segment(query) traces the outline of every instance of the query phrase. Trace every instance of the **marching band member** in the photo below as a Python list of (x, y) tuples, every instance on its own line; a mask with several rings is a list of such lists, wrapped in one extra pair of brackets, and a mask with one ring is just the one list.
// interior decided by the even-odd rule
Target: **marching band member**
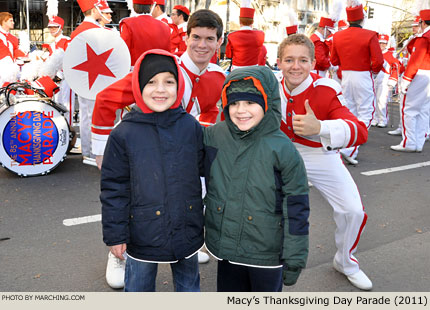
[(180, 5), (176, 5), (173, 9), (171, 16), (172, 21), (174, 26), (173, 27), (173, 32), (175, 32), (175, 36), (172, 40), (172, 44), (171, 48), (173, 53), (180, 55), (187, 49), (185, 41), (186, 41), (187, 29), (187, 23), (189, 18), (190, 12), (188, 8), (184, 6)]
[(321, 17), (319, 24), (316, 30), (310, 37), (315, 47), (315, 56), (316, 62), (315, 69), (311, 71), (323, 77), (326, 77), (327, 72), (331, 65), (330, 60), (330, 48), (327, 40), (329, 36), (334, 29), (335, 21), (329, 18)]
[(310, 73), (316, 61), (312, 42), (305, 35), (296, 34), (288, 37), (281, 43), (278, 49), (278, 66), (281, 71), (278, 75), (282, 113), (281, 129), (294, 143), (304, 161), (308, 179), (321, 193), (333, 208), (336, 227), (335, 238), (337, 250), (333, 262), (334, 268), (346, 276), (353, 285), (363, 290), (368, 290), (372, 289), (372, 283), (366, 275), (360, 268), (358, 261), (353, 255), (357, 249), (357, 245), (367, 220), (358, 190), (354, 181), (342, 161), (338, 149), (345, 147), (366, 143), (368, 134), (366, 125), (350, 112), (345, 106), (341, 88), (339, 84), (331, 79), (322, 78), (314, 73)]
[[(410, 44), (416, 36), (417, 34), (421, 33), (420, 21), (421, 19), (419, 15), (414, 17), (414, 19), (411, 24), (412, 30), (412, 34), (404, 43), (403, 41), (403, 46), (401, 50), (397, 53), (400, 60), (401, 60), (403, 71), (405, 66), (406, 68), (411, 52), (412, 54), (413, 44)], [(399, 103), (399, 114), (400, 114), (398, 127), (396, 129), (387, 132), (389, 135), (400, 136), (402, 135), (402, 118), (401, 103)], [(403, 94), (401, 94), (401, 102), (403, 97), (402, 98)]]
[(156, 5), (155, 6), (152, 12), (152, 16), (156, 19), (161, 21), (169, 25), (172, 24), (172, 20), (165, 12), (165, 0), (155, 0)]
[(421, 9), (419, 14), (421, 18), (420, 25), (422, 32), (409, 44), (412, 44), (412, 51), (411, 56), (400, 84), (400, 90), (404, 95), (402, 103), (402, 140), (400, 144), (391, 146), (391, 150), (405, 152), (421, 152), (424, 144), (429, 124), (430, 86), (430, 8)]
[(378, 74), (375, 80), (376, 104), (375, 117), (372, 121), (372, 126), (376, 126), (380, 128), (384, 128), (387, 127), (388, 119), (387, 102), (388, 104), (389, 94), (393, 89), (396, 86), (401, 68), (400, 61), (395, 58), (392, 51), (389, 50), (390, 44), (389, 45), (390, 37), (386, 34), (381, 34), (379, 37), (379, 43), (383, 54), (384, 60), (383, 69)]
[[(369, 127), (373, 118), (375, 97), (373, 82), (373, 76), (376, 76), (382, 68), (383, 64), (383, 56), (379, 46), (377, 33), (373, 31), (362, 28), (364, 17), (364, 13), (363, 6), (359, 0), (348, 0), (348, 5), (346, 9), (347, 17), (350, 27), (334, 34), (330, 58), (332, 65), (341, 67), (342, 71), (342, 87), (347, 106), (354, 115)], [(358, 146), (343, 149), (341, 152), (343, 157), (349, 164), (358, 164), (357, 160)]]
[(103, 28), (110, 30), (114, 29), (112, 28), (106, 27), (106, 25), (111, 23), (112, 21), (112, 15), (111, 15), (113, 12), (109, 6), (106, 0), (100, 0), (101, 2), (100, 10), (101, 14), (101, 18), (97, 21), (100, 23)]
[(19, 42), (18, 38), (8, 32), (14, 28), (14, 24), (13, 15), (8, 12), (0, 12), (0, 65), (2, 69), (0, 72), (0, 87), (5, 83), (9, 83), (17, 81), (19, 73), (19, 66), (15, 62), (17, 58), (25, 56), (26, 54), (19, 49)]
[[(83, 158), (83, 164), (96, 165), (95, 158), (91, 145), (91, 120), (95, 102), (95, 100), (88, 99), (78, 95), (79, 105), (80, 131), (81, 147)], [(82, 12), (83, 12), (84, 18), (83, 22), (71, 33), (71, 41), (78, 35), (87, 30), (101, 28), (103, 27), (96, 21), (103, 18), (100, 9), (102, 8), (101, 1), (93, 0), (78, 0), (78, 3)]]
[(137, 15), (135, 16), (125, 18), (120, 21), (120, 32), (121, 36), (127, 45), (129, 49), (131, 57), (131, 66), (133, 66), (142, 53), (150, 49), (162, 49), (170, 51), (170, 28), (164, 23), (152, 17), (151, 12), (154, 2), (154, 0), (133, 0), (133, 7)]
[[(50, 33), (54, 38), (54, 40), (49, 46), (50, 56), (55, 57), (57, 56), (51, 56), (58, 50), (65, 51), (67, 47), (71, 40), (69, 36), (64, 36), (62, 31), (64, 26), (64, 21), (61, 17), (57, 16), (53, 16), (49, 19), (48, 26), (47, 26)], [(54, 100), (68, 108), (68, 112), (64, 115), (68, 122), (70, 126), (73, 126), (73, 116), (75, 105), (75, 93), (71, 89), (68, 84), (64, 77), (62, 70), (57, 71), (57, 76), (62, 79), (60, 85), (60, 91), (55, 95)]]
[(226, 58), (230, 58), (232, 61), (231, 69), (233, 70), (240, 67), (258, 65), (259, 63), (259, 56), (263, 46), (265, 35), (263, 31), (253, 29), (252, 27), (254, 20), (255, 9), (251, 8), (251, 2), (246, 0), (242, 2), (239, 19), (240, 23), (240, 30), (230, 33), (227, 38), (227, 42), (225, 54)]

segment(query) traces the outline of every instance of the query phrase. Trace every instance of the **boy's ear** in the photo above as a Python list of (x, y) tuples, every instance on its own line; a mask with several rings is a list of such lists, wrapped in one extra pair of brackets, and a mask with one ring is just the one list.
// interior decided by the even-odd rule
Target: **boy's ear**
[(316, 64), (316, 60), (315, 57), (312, 61), (311, 66), (311, 70), (314, 70)]
[(217, 49), (219, 49), (223, 43), (224, 41), (224, 37), (223, 34), (217, 42)]

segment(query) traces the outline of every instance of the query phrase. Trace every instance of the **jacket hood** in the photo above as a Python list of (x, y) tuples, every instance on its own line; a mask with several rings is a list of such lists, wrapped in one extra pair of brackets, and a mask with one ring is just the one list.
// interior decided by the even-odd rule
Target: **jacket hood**
[(163, 55), (171, 57), (174, 61), (177, 68), (178, 76), (178, 84), (177, 97), (175, 103), (169, 108), (172, 109), (178, 108), (181, 103), (181, 100), (183, 96), (185, 87), (184, 80), (181, 70), (178, 63), (178, 58), (174, 55), (164, 50), (158, 49), (153, 49), (146, 52), (139, 57), (134, 66), (134, 69), (132, 73), (132, 89), (135, 102), (140, 109), (144, 113), (153, 113), (153, 111), (147, 107), (146, 103), (143, 101), (142, 94), (140, 90), (139, 79), (139, 71), (142, 70), (141, 65), (142, 62), (145, 57), (150, 54), (154, 54)]
[[(281, 103), (278, 82), (274, 74), (268, 67), (262, 66), (252, 66), (248, 67), (236, 69), (228, 75), (224, 83), (222, 93), (222, 104), (226, 121), (230, 129), (242, 137), (256, 131), (264, 133), (280, 128), (281, 120)], [(255, 87), (262, 93), (265, 103), (265, 115), (259, 124), (248, 132), (241, 132), (236, 125), (232, 122), (228, 112), (225, 108), (227, 107), (227, 89), (231, 83), (243, 79), (248, 79), (252, 80)]]

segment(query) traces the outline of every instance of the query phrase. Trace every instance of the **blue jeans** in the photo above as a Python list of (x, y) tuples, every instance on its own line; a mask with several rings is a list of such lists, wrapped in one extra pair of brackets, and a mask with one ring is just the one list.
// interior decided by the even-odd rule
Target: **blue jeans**
[[(125, 274), (125, 283), (124, 292), (155, 292), (156, 288), (156, 279), (158, 264), (138, 261), (128, 256), (126, 263)], [(200, 292), (200, 278), (197, 253), (189, 259), (182, 259), (175, 263), (170, 264), (172, 272), (175, 291), (180, 292)]]

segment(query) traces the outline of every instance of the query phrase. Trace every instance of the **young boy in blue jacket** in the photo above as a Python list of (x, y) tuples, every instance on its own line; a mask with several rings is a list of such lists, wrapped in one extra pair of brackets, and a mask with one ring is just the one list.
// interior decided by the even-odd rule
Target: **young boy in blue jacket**
[(225, 81), (221, 97), (226, 120), (204, 130), (205, 156), (205, 170), (207, 193), (205, 200), (205, 244), (210, 253), (218, 259), (217, 291), (282, 291), (282, 285), (293, 285), (299, 277), (301, 269), (305, 267), (308, 253), (308, 225), (309, 210), (307, 177), (303, 161), (293, 144), (280, 129), (281, 115), (280, 98), (277, 79), (268, 67), (254, 66), (234, 70)]
[(175, 291), (200, 291), (200, 282), (197, 252), (203, 245), (203, 211), (200, 176), (203, 172), (203, 135), (201, 127), (194, 117), (185, 112), (180, 104), (184, 91), (184, 81), (176, 59), (172, 54), (161, 50), (150, 50), (141, 56), (136, 63), (132, 79), (132, 87), (136, 105), (110, 134), (104, 156), (101, 172), (101, 190), (103, 239), (115, 257), (122, 259), (127, 255), (125, 275), (125, 291), (155, 291), (155, 285), (158, 263), (171, 263)]

